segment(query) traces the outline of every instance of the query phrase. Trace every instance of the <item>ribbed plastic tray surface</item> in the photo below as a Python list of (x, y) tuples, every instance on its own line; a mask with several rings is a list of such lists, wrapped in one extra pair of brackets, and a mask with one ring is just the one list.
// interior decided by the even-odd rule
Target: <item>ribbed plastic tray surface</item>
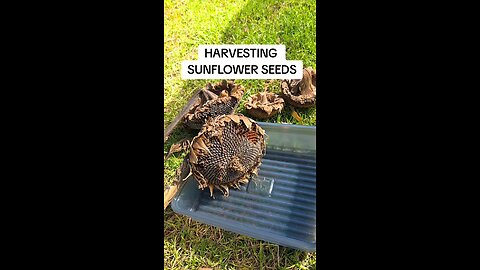
[(260, 168), (258, 177), (254, 177), (247, 185), (242, 186), (241, 190), (230, 189), (230, 196), (225, 198), (219, 190), (214, 191), (215, 199), (210, 198), (209, 189), (199, 190), (198, 184), (194, 178), (190, 177), (172, 202), (172, 209), (176, 212), (190, 217), (195, 220), (244, 235), (285, 246), (306, 251), (316, 251), (316, 147), (315, 143), (316, 127), (265, 123), (259, 122), (269, 137), (267, 144), (267, 151)]

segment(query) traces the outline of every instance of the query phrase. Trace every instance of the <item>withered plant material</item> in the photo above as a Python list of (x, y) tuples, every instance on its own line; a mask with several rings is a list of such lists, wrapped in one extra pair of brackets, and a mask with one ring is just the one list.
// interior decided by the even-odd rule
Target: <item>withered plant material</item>
[(172, 185), (174, 186), (168, 186), (164, 192), (164, 210), (166, 209), (171, 202), (178, 191), (178, 186), (176, 185)]
[(301, 116), (294, 110), (292, 110), (292, 116), (298, 121), (302, 124), (303, 124), (303, 120)]
[(189, 112), (185, 115), (184, 120), (185, 124), (192, 129), (200, 129), (205, 124), (208, 119), (221, 115), (233, 114), (240, 101), (244, 93), (244, 87), (236, 84), (232, 81), (228, 81), (224, 80), (214, 85), (208, 83), (204, 89), (202, 89), (201, 93), (190, 108)]
[(236, 115), (224, 115), (212, 118), (203, 126), (199, 133), (192, 141), (190, 145), (190, 152), (188, 158), (191, 171), (195, 177), (199, 184), (199, 189), (209, 188), (211, 197), (213, 197), (213, 192), (214, 188), (221, 190), (225, 196), (229, 196), (229, 188), (234, 187), (240, 189), (240, 184), (247, 183), (253, 174), (257, 175), (262, 159), (266, 152), (265, 131), (252, 120), (242, 115), (238, 114)]
[(183, 122), (185, 115), (190, 112), (191, 108), (198, 105), (199, 100), (201, 100), (201, 96), (203, 95), (203, 89), (199, 89), (194, 92), (194, 93), (190, 99), (187, 103), (182, 109), (182, 110), (169, 125), (164, 131), (164, 141), (165, 143), (168, 139), (170, 135), (177, 126), (178, 124)]
[(248, 114), (258, 119), (266, 119), (272, 117), (278, 113), (281, 112), (284, 106), (284, 100), (276, 94), (268, 92), (261, 92), (257, 94), (250, 96), (245, 104), (246, 110)]
[(283, 80), (281, 86), (282, 90), (285, 101), (295, 107), (304, 108), (315, 106), (316, 102), (316, 71), (309, 67), (303, 69), (303, 78), (300, 80)]
[(164, 191), (164, 210), (166, 209), (173, 199), (174, 197), (181, 188), (185, 182), (186, 179), (192, 175), (188, 163), (187, 158), (185, 158), (179, 168), (177, 168), (176, 173), (176, 179), (173, 184), (172, 186), (167, 186), (165, 190)]
[(177, 144), (172, 144), (167, 155), (164, 157), (164, 161), (166, 161), (172, 154), (183, 151), (187, 149), (188, 149), (189, 141), (189, 140), (185, 138), (176, 143)]

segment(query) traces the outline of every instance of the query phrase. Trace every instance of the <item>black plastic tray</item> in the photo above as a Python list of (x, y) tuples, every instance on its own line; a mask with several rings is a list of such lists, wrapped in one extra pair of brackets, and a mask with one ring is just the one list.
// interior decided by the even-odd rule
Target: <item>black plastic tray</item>
[(230, 189), (230, 196), (225, 198), (220, 191), (216, 190), (214, 194), (215, 199), (210, 198), (209, 189), (199, 190), (197, 181), (191, 176), (176, 196), (172, 202), (172, 209), (177, 213), (188, 216), (197, 221), (218, 227), (244, 235), (285, 246), (310, 252), (316, 250), (316, 127), (295, 125), (277, 124), (258, 122), (265, 130), (268, 137), (266, 154), (262, 161), (258, 177), (253, 178), (246, 186), (242, 186), (241, 190)]

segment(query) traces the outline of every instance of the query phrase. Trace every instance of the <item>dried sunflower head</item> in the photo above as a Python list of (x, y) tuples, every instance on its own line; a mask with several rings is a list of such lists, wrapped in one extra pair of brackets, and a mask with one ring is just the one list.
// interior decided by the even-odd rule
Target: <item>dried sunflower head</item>
[(315, 106), (316, 102), (316, 72), (311, 68), (303, 68), (303, 76), (301, 80), (283, 80), (281, 86), (282, 90), (285, 101), (294, 106), (294, 107), (305, 108)]
[(282, 111), (284, 104), (284, 100), (276, 94), (269, 92), (261, 92), (255, 95), (250, 96), (245, 104), (246, 111), (255, 118), (260, 119), (266, 119), (271, 117)]
[(247, 183), (253, 174), (257, 175), (258, 170), (262, 159), (266, 152), (265, 131), (252, 120), (242, 115), (223, 115), (211, 119), (204, 125), (198, 135), (194, 138), (190, 144), (190, 152), (188, 158), (189, 165), (192, 173), (195, 177), (199, 184), (199, 189), (209, 188), (212, 198), (214, 188), (221, 190), (226, 197), (229, 193), (229, 187), (233, 187), (240, 188), (239, 184), (243, 183)]
[(234, 84), (234, 82), (224, 80), (214, 85), (207, 84), (206, 88), (201, 91), (201, 93), (189, 111), (184, 117), (184, 123), (189, 127), (193, 129), (200, 129), (205, 124), (208, 119), (221, 115), (233, 113), (238, 105), (243, 95), (244, 91), (243, 86)]

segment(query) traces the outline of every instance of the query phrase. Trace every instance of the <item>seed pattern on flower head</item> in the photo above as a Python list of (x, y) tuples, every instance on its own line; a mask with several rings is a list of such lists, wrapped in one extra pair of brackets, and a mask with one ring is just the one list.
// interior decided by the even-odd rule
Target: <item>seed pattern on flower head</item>
[[(228, 187), (238, 187), (238, 183), (247, 183), (252, 174), (256, 174), (265, 153), (265, 133), (257, 124), (242, 115), (225, 115), (210, 119), (191, 143), (190, 162), (193, 174), (199, 183), (201, 188), (209, 187), (212, 194), (213, 186), (223, 191), (225, 196), (228, 196)], [(208, 152), (204, 147), (208, 148)]]
[(199, 129), (211, 118), (222, 115), (227, 115), (232, 114), (242, 98), (244, 91), (243, 86), (234, 84), (233, 81), (227, 82), (225, 80), (212, 86), (211, 84), (207, 84), (207, 88), (202, 90), (204, 94), (185, 116), (184, 121), (187, 126), (193, 129)]

